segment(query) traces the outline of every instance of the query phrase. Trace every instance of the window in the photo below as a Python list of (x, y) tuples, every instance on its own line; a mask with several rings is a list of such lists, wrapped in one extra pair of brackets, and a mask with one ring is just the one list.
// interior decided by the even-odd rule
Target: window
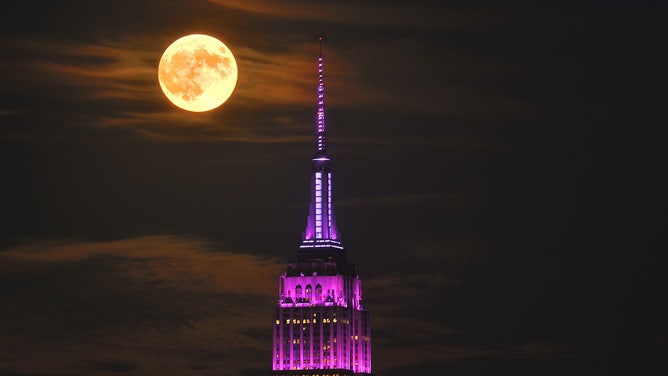
[(322, 296), (322, 286), (319, 284), (317, 284), (315, 290), (315, 295), (317, 300), (321, 300)]

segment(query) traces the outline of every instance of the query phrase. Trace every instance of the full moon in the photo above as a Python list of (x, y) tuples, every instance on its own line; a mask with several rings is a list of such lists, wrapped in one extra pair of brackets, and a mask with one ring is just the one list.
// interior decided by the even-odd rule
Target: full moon
[(192, 34), (180, 38), (173, 42), (164, 52), (160, 60), (158, 71), (158, 79), (163, 92), (172, 103), (185, 110), (195, 112), (202, 112), (211, 110), (218, 107), (230, 97), (236, 85), (238, 73), (235, 58), (227, 46), (216, 38), (201, 34)]

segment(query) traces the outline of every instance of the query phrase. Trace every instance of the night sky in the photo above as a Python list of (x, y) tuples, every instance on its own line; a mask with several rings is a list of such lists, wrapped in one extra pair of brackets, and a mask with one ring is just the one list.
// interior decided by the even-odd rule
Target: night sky
[[(278, 278), (297, 251), (306, 222), (315, 128), (318, 34), (326, 35), (324, 46), (328, 148), (332, 161), (335, 214), (349, 258), (358, 266), (371, 319), (374, 371), (379, 376), (430, 374), (459, 375), (555, 375), (664, 374), (668, 340), (666, 299), (665, 162), (665, 98), (666, 6), (659, 1), (566, 1), (551, 6), (539, 1), (353, 1), (273, 0), (120, 1), (10, 1), (0, 17), (0, 375), (266, 375), (271, 368), (272, 310), (276, 301)], [(175, 39), (191, 33), (209, 34), (220, 39), (234, 52), (240, 72), (236, 89), (230, 100), (214, 111), (195, 114), (178, 109), (165, 98), (156, 79), (161, 52)]]

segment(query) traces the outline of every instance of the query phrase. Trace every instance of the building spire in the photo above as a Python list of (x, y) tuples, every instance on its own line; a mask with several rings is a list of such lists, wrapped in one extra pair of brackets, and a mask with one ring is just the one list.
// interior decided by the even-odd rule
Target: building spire
[(317, 138), (317, 152), (322, 154), (326, 153), (325, 134), (325, 126), (324, 103), (324, 92), (323, 69), (322, 44), (324, 37), (319, 35), (318, 39), (319, 43), (318, 72), (318, 87), (317, 91), (318, 99), (317, 122), (317, 128), (316, 132)]
[(316, 130), (316, 153), (312, 159), (313, 165), (311, 200), (306, 228), (301, 248), (332, 248), (343, 249), (339, 240), (339, 235), (335, 223), (332, 200), (332, 174), (329, 164), (330, 160), (326, 152), (325, 131), (324, 98), (323, 63), (322, 50), (322, 42), (324, 38), (321, 35), (318, 39), (319, 45), (317, 101)]

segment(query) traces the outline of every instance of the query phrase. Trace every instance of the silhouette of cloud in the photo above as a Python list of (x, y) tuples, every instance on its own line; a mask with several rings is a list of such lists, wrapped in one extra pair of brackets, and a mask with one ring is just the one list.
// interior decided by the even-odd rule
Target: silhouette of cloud
[(337, 2), (322, 2), (314, 3), (310, 1), (298, 0), (291, 0), (278, 3), (270, 0), (253, 1), (253, 2), (230, 0), (210, 0), (211, 2), (226, 7), (262, 15), (293, 20), (306, 20), (314, 22), (332, 22), (348, 24), (370, 26), (383, 26), (395, 28), (418, 28), (426, 30), (441, 30), (445, 29), (460, 30), (470, 30), (493, 26), (503, 22), (498, 18), (498, 13), (474, 8), (451, 8), (446, 10), (445, 4), (433, 4), (423, 3), (418, 6), (408, 8), (401, 4), (382, 2), (348, 2), (344, 8)]
[[(248, 46), (232, 47), (240, 70), (238, 83), (234, 93), (224, 107), (232, 109), (233, 114), (221, 115), (221, 111), (201, 113), (197, 115), (175, 108), (162, 94), (157, 81), (157, 65), (162, 53), (161, 41), (143, 37), (130, 36), (105, 42), (94, 42), (59, 40), (44, 36), (24, 36), (2, 41), (7, 53), (15, 57), (2, 62), (2, 68), (17, 73), (7, 77), (7, 84), (14, 87), (12, 95), (17, 97), (36, 95), (31, 105), (42, 111), (62, 111), (70, 107), (78, 109), (76, 122), (81, 127), (116, 127), (134, 131), (140, 136), (155, 141), (227, 141), (273, 143), (305, 141), (303, 135), (296, 133), (304, 124), (297, 124), (282, 110), (286, 105), (315, 108), (314, 88), (316, 84), (315, 61), (315, 49), (312, 43), (298, 43), (280, 51), (258, 49)], [(327, 102), (331, 106), (358, 106), (370, 103), (381, 103), (390, 100), (385, 94), (364, 84), (354, 65), (333, 50), (327, 58), (333, 69), (327, 70), (328, 90)], [(248, 127), (248, 109), (254, 110), (255, 121)], [(6, 109), (0, 112), (0, 116), (15, 115), (16, 110)]]
[(95, 375), (112, 372), (175, 375), (202, 374), (220, 374), (222, 368), (237, 375), (250, 365), (265, 361), (265, 352), (270, 339), (271, 308), (276, 279), (284, 265), (271, 258), (255, 255), (222, 251), (214, 244), (187, 238), (156, 236), (101, 242), (53, 241), (19, 245), (0, 252), (0, 280), (2, 284), (0, 298), (3, 308), (0, 341), (5, 352), (0, 360), (0, 368), (12, 372)]

